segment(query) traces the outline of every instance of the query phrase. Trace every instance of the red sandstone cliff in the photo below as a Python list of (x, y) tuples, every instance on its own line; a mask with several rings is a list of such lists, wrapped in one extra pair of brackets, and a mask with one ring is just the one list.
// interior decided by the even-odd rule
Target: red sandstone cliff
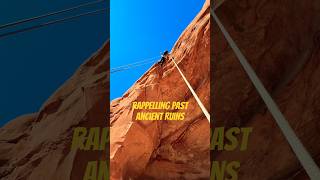
[[(111, 106), (110, 142), (111, 180), (117, 180), (130, 177), (134, 179), (159, 179), (163, 180), (174, 179), (208, 179), (210, 172), (209, 146), (210, 140), (209, 122), (205, 117), (174, 65), (172, 61), (165, 63), (162, 67), (155, 65), (150, 69), (120, 98), (112, 101)], [(201, 11), (183, 33), (175, 45), (171, 52), (171, 57), (175, 57), (178, 64), (208, 110), (210, 109), (210, 3), (207, 0)], [(183, 121), (134, 121), (135, 113), (131, 108), (132, 101), (189, 101), (189, 107), (186, 113), (186, 119)]]
[[(250, 0), (246, 1), (226, 0), (216, 11), (217, 15), (230, 33), (275, 100), (302, 142), (317, 162), (320, 163), (320, 85), (319, 81), (320, 73), (320, 44), (319, 40), (320, 20), (320, 2), (316, 0), (307, 0), (303, 1), (295, 0), (272, 1)], [(239, 160), (241, 163), (239, 179), (252, 180), (279, 179), (308, 179), (291, 149), (262, 101), (215, 23), (212, 23), (213, 59), (214, 69), (213, 73), (214, 101), (212, 108), (216, 126), (253, 126), (248, 152), (213, 152), (212, 156), (217, 160)]]
[(20, 180), (24, 179), (33, 180), (70, 180), (68, 179), (77, 180), (82, 179), (88, 161), (93, 160), (106, 159), (107, 151), (86, 152), (77, 150), (70, 150), (73, 129), (78, 126), (87, 127), (103, 127), (107, 126), (106, 117), (108, 102), (108, 72), (107, 72), (109, 61), (109, 43), (106, 43), (103, 47), (80, 67), (71, 78), (48, 99), (37, 113), (23, 116), (11, 121), (6, 125), (0, 129), (0, 180)]

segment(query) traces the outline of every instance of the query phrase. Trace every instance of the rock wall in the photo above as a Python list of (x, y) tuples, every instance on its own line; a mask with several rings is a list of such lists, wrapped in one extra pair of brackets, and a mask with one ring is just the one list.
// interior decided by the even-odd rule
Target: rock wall
[(0, 129), (0, 179), (5, 180), (20, 180), (24, 179), (33, 180), (45, 179), (50, 180), (77, 180), (82, 179), (88, 161), (103, 159), (106, 160), (108, 151), (90, 151), (71, 150), (71, 144), (73, 129), (78, 126), (85, 127), (105, 127), (108, 123), (106, 119), (108, 103), (109, 76), (107, 71), (109, 62), (109, 41), (102, 48), (82, 65), (69, 80), (48, 99), (37, 113), (23, 116), (11, 121)]
[[(152, 66), (121, 98), (112, 101), (111, 106), (111, 120), (110, 129), (111, 133), (110, 137), (111, 179), (116, 180), (123, 178), (144, 179), (159, 179), (163, 180), (172, 179), (208, 179), (210, 172), (210, 159), (209, 152), (210, 135), (209, 122), (205, 117), (172, 61), (167, 61), (163, 66), (157, 65)], [(186, 29), (181, 36), (170, 53), (170, 58), (174, 57), (179, 66), (207, 109), (210, 110), (210, 2), (206, 1), (202, 9), (192, 22)], [(132, 101), (189, 101), (189, 107), (186, 113), (186, 119), (183, 121), (135, 121), (134, 118), (136, 113), (131, 107)]]
[[(320, 94), (319, 77), (319, 58), (320, 2), (315, 0), (300, 1), (296, 0), (283, 0), (279, 1), (273, 0), (243, 0), (239, 1), (233, 0), (226, 0), (215, 12), (225, 26), (264, 84), (305, 146), (318, 163), (320, 155), (320, 123), (319, 98)], [(213, 62), (213, 102), (212, 106), (213, 114), (216, 120), (214, 126), (253, 126), (248, 152), (212, 152), (212, 157), (216, 160), (241, 160), (241, 165), (239, 179), (254, 180), (259, 179), (309, 179), (304, 172), (294, 154), (249, 79), (215, 23), (212, 23), (212, 35), (213, 47), (212, 52)]]

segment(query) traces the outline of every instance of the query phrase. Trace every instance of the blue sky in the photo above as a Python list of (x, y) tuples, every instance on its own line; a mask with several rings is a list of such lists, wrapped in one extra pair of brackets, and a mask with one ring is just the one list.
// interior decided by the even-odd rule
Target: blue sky
[[(20, 115), (37, 111), (49, 96), (67, 80), (81, 64), (105, 42), (109, 37), (109, 17), (107, 12), (103, 14), (85, 17), (67, 23), (55, 25), (30, 32), (28, 32), (4, 39), (0, 39), (0, 127), (8, 121)], [(53, 1), (45, 0), (34, 0), (30, 1), (10, 0), (10, 1), (0, 1), (0, 25), (18, 20), (74, 6), (91, 0), (57, 0)], [(103, 7), (107, 7), (107, 3), (99, 5), (93, 6), (87, 9), (95, 9)], [(0, 30), (0, 34), (6, 31)]]
[[(111, 46), (111, 68), (113, 68), (131, 63), (148, 58), (160, 55), (160, 52), (166, 50), (170, 50), (180, 35), (201, 9), (205, 0), (124, 0), (111, 0), (111, 28), (110, 32)], [(111, 100), (122, 96), (125, 91), (132, 86), (132, 85), (145, 71), (149, 69), (152, 64), (151, 64), (122, 72), (111, 74)]]

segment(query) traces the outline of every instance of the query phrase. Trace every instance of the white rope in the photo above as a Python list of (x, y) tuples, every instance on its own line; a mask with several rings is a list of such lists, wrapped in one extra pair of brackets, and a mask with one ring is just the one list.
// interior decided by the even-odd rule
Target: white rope
[(104, 2), (106, 0), (96, 0), (98, 1), (94, 1), (85, 3), (65, 9), (49, 13), (42, 15), (29, 18), (20, 20), (10, 23), (2, 25), (0, 25), (0, 29), (2, 29), (14, 26), (21, 24), (22, 24), (44, 18), (49, 17), (56, 15), (57, 15), (71, 11), (79, 9), (83, 7), (89, 6)]
[(115, 69), (111, 69), (110, 72), (111, 74), (114, 73), (125, 71), (131, 69), (142, 66), (153, 63), (156, 61), (151, 61), (149, 62), (142, 63), (140, 64), (132, 65), (125, 67)]
[(190, 84), (187, 80), (186, 78), (176, 63), (173, 57), (172, 60), (173, 61), (175, 66), (178, 70), (186, 84), (191, 92), (195, 98), (198, 104), (202, 111), (205, 115), (207, 119), (209, 122), (210, 124), (210, 115), (201, 101), (198, 96), (195, 92)]
[(232, 38), (218, 18), (215, 13), (213, 9), (211, 9), (211, 14), (213, 17), (224, 36), (240, 62), (256, 89), (268, 108), (279, 127), (296, 155), (302, 165), (311, 179), (312, 180), (319, 180), (320, 176), (320, 171), (317, 165), (312, 158), (293, 130), (288, 122), (268, 92), (265, 88), (261, 81), (256, 74)]
[(55, 20), (40, 24), (25, 28), (8, 32), (1, 34), (0, 35), (0, 39), (6, 38), (6, 37), (14, 35), (25, 32), (31, 31), (42, 28), (48, 26), (55, 25), (53, 24), (63, 23), (69, 21), (74, 20), (78, 18), (91, 15), (95, 15), (100, 14), (104, 12), (106, 12), (107, 8), (102, 8), (104, 9), (99, 9), (97, 10), (84, 13), (72, 16), (67, 17), (62, 19)]
[(147, 58), (143, 60), (138, 61), (134, 63), (123, 65), (113, 68), (110, 69), (110, 73), (114, 73), (123, 71), (137, 67), (142, 66), (148, 64), (154, 63), (160, 56), (154, 56), (156, 57), (148, 58)]

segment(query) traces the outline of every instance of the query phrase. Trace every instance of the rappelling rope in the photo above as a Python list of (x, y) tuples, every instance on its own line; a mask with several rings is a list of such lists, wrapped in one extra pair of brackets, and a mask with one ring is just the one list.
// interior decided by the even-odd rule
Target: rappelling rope
[(133, 68), (149, 64), (154, 63), (156, 62), (157, 58), (161, 57), (159, 56), (155, 56), (155, 57), (144, 59), (146, 60), (143, 60), (133, 63), (125, 65), (123, 65), (113, 68), (110, 69), (110, 73), (114, 73), (123, 71)]
[(116, 69), (112, 69), (111, 68), (110, 73), (114, 73), (123, 71), (138, 67), (149, 64), (153, 63), (156, 61), (152, 61), (148, 62), (139, 64), (126, 67)]
[(215, 10), (221, 6), (225, 1), (226, 0), (222, 0), (218, 1), (218, 3), (215, 3), (214, 7), (214, 11)]
[(31, 31), (37, 29), (44, 28), (42, 27), (50, 26), (56, 24), (65, 22), (76, 19), (82, 17), (90, 15), (96, 15), (101, 13), (106, 12), (107, 8), (102, 8), (104, 9), (100, 9), (84, 13), (72, 16), (67, 17), (62, 19), (55, 20), (40, 24), (25, 28), (0, 34), (0, 39), (5, 38), (9, 36), (15, 35), (21, 33)]
[(80, 4), (76, 6), (75, 6), (65, 9), (53, 12), (42, 15), (29, 18), (20, 20), (6, 24), (2, 25), (0, 25), (0, 29), (2, 29), (10, 27), (15, 26), (29, 22), (41, 19), (52, 16), (57, 15), (68, 12), (79, 9), (83, 7), (89, 6), (97, 4), (104, 2), (106, 1), (104, 0), (96, 0), (98, 1), (94, 1)]
[(241, 64), (263, 100), (267, 106), (272, 115), (285, 137), (302, 165), (311, 179), (312, 180), (318, 180), (320, 176), (320, 171), (317, 165), (312, 158), (301, 142), (298, 138), (288, 122), (285, 118), (272, 98), (246, 59), (232, 38), (218, 18), (215, 13), (213, 9), (211, 9), (211, 14), (219, 27), (230, 46), (239, 60)]
[(154, 60), (158, 58), (161, 56), (154, 56), (156, 57), (147, 58), (136, 62), (124, 65), (119, 66), (115, 68), (111, 68), (113, 69), (117, 69), (129, 66), (138, 64), (147, 62), (151, 62), (149, 61), (153, 62), (156, 61)]
[(210, 124), (210, 115), (201, 101), (198, 96), (195, 92), (190, 84), (178, 66), (173, 57), (172, 60), (175, 66), (178, 70), (184, 81), (195, 98), (198, 104), (202, 111), (205, 115), (207, 119), (209, 122)]

